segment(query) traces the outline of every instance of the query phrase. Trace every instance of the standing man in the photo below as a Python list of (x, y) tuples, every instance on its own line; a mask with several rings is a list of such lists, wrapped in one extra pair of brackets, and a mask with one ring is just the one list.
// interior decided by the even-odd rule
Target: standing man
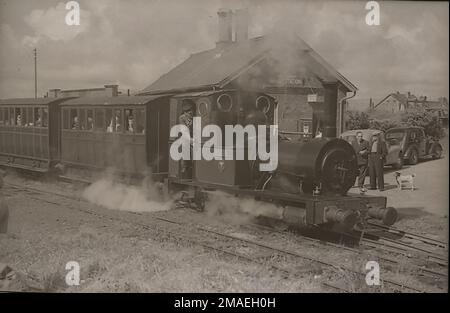
[(352, 145), (357, 155), (357, 159), (359, 171), (358, 180), (358, 187), (360, 188), (360, 192), (366, 192), (366, 189), (364, 187), (365, 178), (367, 174), (368, 164), (369, 146), (369, 142), (363, 139), (363, 134), (360, 130), (356, 134), (356, 141), (352, 143)]
[(384, 191), (384, 174), (383, 170), (385, 161), (385, 158), (387, 154), (387, 148), (385, 142), (380, 139), (378, 134), (374, 134), (372, 137), (372, 143), (370, 151), (369, 160), (370, 189), (375, 190), (377, 186), (378, 181), (378, 187), (379, 191)]

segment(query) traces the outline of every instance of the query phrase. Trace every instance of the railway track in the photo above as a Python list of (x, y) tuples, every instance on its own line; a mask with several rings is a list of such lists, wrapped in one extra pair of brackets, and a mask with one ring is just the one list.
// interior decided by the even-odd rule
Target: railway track
[[(165, 227), (155, 227), (155, 224), (144, 223), (139, 219), (144, 215), (140, 213), (128, 212), (130, 216), (133, 215), (138, 218), (132, 221), (110, 214), (105, 214), (94, 211), (90, 209), (81, 208), (69, 203), (61, 203), (61, 201), (50, 201), (38, 196), (41, 195), (49, 195), (72, 201), (90, 203), (80, 198), (70, 195), (55, 192), (26, 186), (22, 186), (6, 183), (5, 187), (28, 193), (28, 196), (36, 200), (58, 205), (65, 204), (65, 207), (93, 215), (103, 219), (104, 218), (138, 226), (150, 232), (163, 233), (167, 235), (192, 244), (201, 246), (208, 250), (227, 255), (251, 262), (266, 266), (271, 269), (286, 275), (299, 276), (298, 271), (283, 267), (279, 263), (273, 261), (273, 256), (281, 256), (286, 259), (291, 259), (293, 263), (298, 263), (299, 259), (303, 265), (319, 264), (324, 267), (338, 273), (343, 271), (365, 277), (366, 273), (338, 264), (315, 257), (302, 254), (298, 252), (280, 248), (272, 245), (243, 238), (221, 232), (201, 226), (194, 226), (198, 234), (193, 234), (192, 231), (184, 232), (179, 231), (187, 226), (181, 222), (166, 218), (146, 215), (146, 220), (150, 219), (166, 223)], [(265, 250), (264, 257), (255, 257), (237, 252), (236, 246), (229, 248), (233, 245), (217, 245), (224, 242), (252, 246), (255, 251), (260, 250)], [(393, 290), (419, 292), (424, 292), (424, 290), (392, 279), (382, 279), (385, 286), (389, 285)], [(338, 286), (330, 282), (326, 282), (321, 285), (327, 288), (335, 289), (344, 292), (348, 292), (348, 289)], [(205, 242), (205, 236), (199, 236), (199, 232), (208, 234), (209, 241)], [(166, 225), (176, 225), (175, 229), (171, 230)], [(269, 263), (268, 259), (272, 259)]]

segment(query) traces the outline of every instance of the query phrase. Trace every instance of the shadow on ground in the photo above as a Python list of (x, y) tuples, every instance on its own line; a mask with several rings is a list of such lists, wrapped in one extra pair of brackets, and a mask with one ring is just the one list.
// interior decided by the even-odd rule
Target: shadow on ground
[(412, 219), (418, 218), (424, 216), (431, 215), (431, 213), (426, 212), (424, 207), (397, 207), (398, 216), (398, 220), (397, 221), (401, 220)]

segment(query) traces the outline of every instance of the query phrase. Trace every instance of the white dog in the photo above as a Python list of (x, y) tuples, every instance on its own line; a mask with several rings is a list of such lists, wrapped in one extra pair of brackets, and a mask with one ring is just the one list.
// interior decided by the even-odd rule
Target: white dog
[(414, 177), (416, 176), (415, 174), (405, 175), (401, 175), (401, 173), (399, 172), (395, 172), (394, 175), (397, 183), (398, 189), (398, 190), (402, 190), (403, 188), (403, 183), (410, 183), (411, 187), (411, 191), (415, 189), (414, 182)]

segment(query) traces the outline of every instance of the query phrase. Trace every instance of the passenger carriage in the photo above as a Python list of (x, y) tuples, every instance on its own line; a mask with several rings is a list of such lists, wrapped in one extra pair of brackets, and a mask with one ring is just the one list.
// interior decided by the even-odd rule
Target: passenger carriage
[(0, 100), (0, 166), (22, 169), (28, 169), (39, 172), (46, 172), (52, 169), (55, 164), (59, 161), (60, 129), (59, 120), (59, 104), (68, 98), (17, 98)]
[(168, 138), (169, 100), (168, 96), (120, 96), (116, 97), (82, 97), (66, 101), (61, 104), (61, 163), (64, 169), (64, 176), (71, 172), (72, 176), (92, 176), (91, 173), (99, 173), (113, 167), (116, 172), (133, 177), (143, 177), (150, 173), (158, 179), (167, 174), (168, 162), (168, 142), (160, 138)]

